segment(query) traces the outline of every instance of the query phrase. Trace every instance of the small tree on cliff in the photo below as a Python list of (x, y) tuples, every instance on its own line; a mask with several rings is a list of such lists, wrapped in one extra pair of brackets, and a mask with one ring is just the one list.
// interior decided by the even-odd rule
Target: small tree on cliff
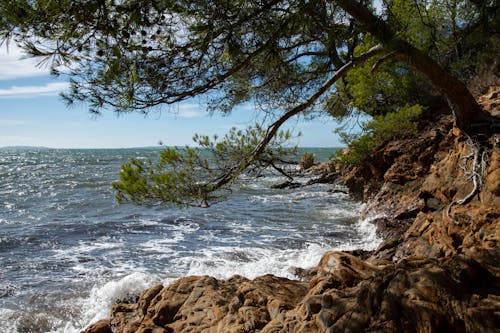
[[(68, 103), (83, 101), (88, 103), (92, 112), (112, 109), (120, 113), (135, 111), (146, 113), (151, 109), (180, 102), (198, 95), (205, 95), (209, 100), (209, 111), (228, 113), (237, 105), (251, 101), (275, 120), (265, 127), (257, 127), (244, 132), (233, 132), (220, 141), (204, 137), (195, 138), (201, 146), (209, 148), (217, 158), (217, 165), (194, 150), (166, 150), (158, 164), (135, 161), (124, 165), (120, 182), (115, 184), (120, 199), (137, 202), (171, 202), (191, 204), (207, 204), (228, 188), (244, 170), (275, 166), (287, 156), (285, 150), (276, 150), (290, 134), (279, 132), (280, 127), (290, 118), (316, 111), (323, 112), (339, 95), (344, 106), (352, 104), (356, 110), (370, 113), (370, 106), (359, 108), (351, 88), (364, 79), (345, 79), (348, 73), (372, 60), (374, 69), (383, 68), (401, 79), (410, 77), (412, 69), (444, 95), (450, 103), (458, 127), (466, 134), (472, 136), (497, 130), (498, 121), (483, 113), (466, 86), (453, 75), (438, 51), (445, 48), (437, 44), (447, 41), (449, 48), (458, 47), (472, 35), (488, 36), (497, 34), (498, 6), (494, 1), (453, 1), (443, 6), (424, 0), (413, 1), (411, 6), (405, 6), (406, 1), (388, 0), (383, 2), (383, 8), (376, 14), (369, 1), (337, 0), (184, 1), (158, 0), (26, 1), (3, 1), (0, 5), (0, 32), (4, 41), (14, 41), (32, 55), (49, 61), (55, 75), (64, 65), (71, 78), (71, 91), (64, 96)], [(409, 28), (416, 28), (415, 12), (420, 12), (420, 24), (428, 28), (430, 35), (422, 42), (418, 32), (411, 34)], [(373, 92), (373, 100), (380, 100), (386, 88)], [(205, 178), (193, 176), (197, 170), (206, 170)], [(396, 110), (400, 101), (396, 99), (389, 102)], [(439, 27), (429, 17), (440, 16)], [(442, 11), (439, 15), (431, 13), (434, 7)], [(411, 87), (422, 82), (417, 76)]]

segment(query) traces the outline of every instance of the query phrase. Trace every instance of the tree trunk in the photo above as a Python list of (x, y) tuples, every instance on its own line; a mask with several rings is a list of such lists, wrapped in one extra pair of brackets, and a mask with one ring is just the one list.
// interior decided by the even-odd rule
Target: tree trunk
[(337, 4), (341, 7), (369, 32), (382, 42), (387, 49), (396, 51), (396, 58), (401, 61), (406, 63), (415, 70), (422, 74), (438, 89), (447, 97), (454, 115), (456, 126), (467, 135), (474, 136), (478, 134), (488, 134), (498, 131), (499, 120), (483, 111), (465, 85), (459, 80), (444, 69), (433, 59), (406, 41), (399, 38), (395, 34), (385, 22), (374, 15), (364, 6), (354, 0), (336, 0)]
[(484, 112), (470, 92), (464, 84), (436, 63), (433, 59), (416, 48), (404, 42), (403, 49), (396, 57), (424, 75), (427, 79), (447, 97), (454, 116), (456, 126), (465, 133), (471, 136), (479, 134), (486, 134), (491, 132), (490, 127), (494, 126), (496, 120), (488, 114)]

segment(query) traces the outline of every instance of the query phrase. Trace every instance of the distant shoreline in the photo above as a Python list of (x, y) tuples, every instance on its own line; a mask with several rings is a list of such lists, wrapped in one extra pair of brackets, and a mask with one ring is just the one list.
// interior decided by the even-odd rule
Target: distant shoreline
[[(0, 148), (0, 150), (109, 150), (132, 149), (161, 149), (170, 147), (171, 148), (177, 147), (182, 148), (185, 146), (153, 146), (131, 147), (75, 147), (71, 148), (65, 147), (53, 148), (55, 147), (35, 146), (4, 146)], [(346, 147), (297, 147), (300, 149), (334, 149), (336, 150), (343, 149)]]

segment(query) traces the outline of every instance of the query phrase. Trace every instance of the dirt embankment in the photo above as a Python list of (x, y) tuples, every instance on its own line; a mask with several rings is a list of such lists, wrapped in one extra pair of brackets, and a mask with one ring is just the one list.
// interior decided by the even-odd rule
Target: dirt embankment
[[(374, 222), (385, 240), (377, 250), (370, 253), (329, 252), (324, 255), (316, 268), (302, 273), (303, 279), (294, 281), (269, 275), (250, 280), (237, 276), (227, 280), (219, 280), (209, 277), (186, 277), (166, 286), (156, 286), (143, 292), (137, 303), (114, 305), (110, 319), (99, 322), (87, 329), (86, 333), (123, 332), (260, 332), (265, 333), (294, 332), (494, 332), (500, 329), (500, 251), (498, 244), (500, 237), (500, 136), (488, 138), (489, 147), (476, 156), (474, 169), (474, 151), (471, 145), (452, 125), (451, 116), (439, 116), (422, 123), (420, 135), (416, 139), (388, 142), (378, 148), (369, 164), (344, 171), (344, 181), (355, 197), (367, 203), (364, 215), (374, 211), (385, 214)], [(481, 172), (483, 183), (475, 190), (474, 178)]]

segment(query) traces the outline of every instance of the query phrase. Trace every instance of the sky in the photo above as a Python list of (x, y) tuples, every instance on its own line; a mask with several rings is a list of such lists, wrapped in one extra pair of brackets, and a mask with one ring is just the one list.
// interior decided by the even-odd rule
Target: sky
[[(41, 146), (55, 148), (118, 148), (156, 146), (161, 142), (168, 146), (182, 146), (193, 143), (192, 138), (195, 133), (210, 135), (217, 134), (221, 136), (232, 127), (243, 128), (256, 122), (258, 114), (250, 105), (243, 106), (227, 116), (217, 115), (210, 116), (195, 98), (172, 107), (171, 111), (153, 112), (147, 116), (133, 113), (119, 116), (112, 112), (104, 112), (99, 116), (93, 116), (85, 105), (68, 108), (59, 94), (69, 87), (67, 80), (50, 76), (47, 67), (37, 66), (37, 60), (25, 58), (20, 49), (11, 44), (8, 50), (3, 44), (0, 48), (0, 147), (11, 146)], [(342, 146), (337, 135), (333, 132), (336, 127), (335, 123), (327, 119), (318, 119), (311, 121), (300, 119), (291, 119), (286, 127), (302, 134), (296, 143), (301, 147), (337, 147)]]

